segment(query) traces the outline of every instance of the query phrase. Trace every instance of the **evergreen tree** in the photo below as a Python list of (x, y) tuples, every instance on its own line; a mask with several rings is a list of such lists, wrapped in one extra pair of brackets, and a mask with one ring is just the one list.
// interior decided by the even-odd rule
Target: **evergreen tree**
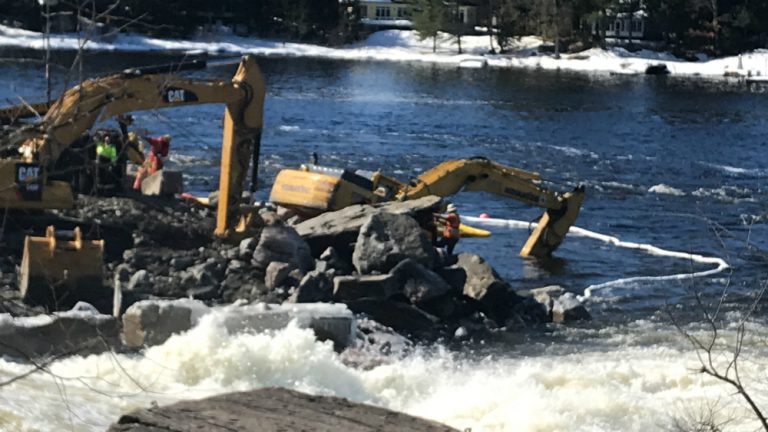
[(436, 41), (439, 31), (443, 28), (446, 21), (446, 8), (442, 0), (416, 0), (412, 18), (414, 28), (421, 41), (432, 37), (433, 43), (433, 52), (436, 52)]

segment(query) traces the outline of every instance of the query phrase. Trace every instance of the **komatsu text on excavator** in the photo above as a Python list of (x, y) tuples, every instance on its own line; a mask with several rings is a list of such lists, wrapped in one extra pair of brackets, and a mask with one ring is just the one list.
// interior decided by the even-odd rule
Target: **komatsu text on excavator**
[(542, 187), (539, 174), (503, 165), (484, 158), (471, 158), (443, 162), (406, 184), (379, 172), (357, 171), (319, 166), (312, 164), (304, 165), (299, 169), (283, 169), (278, 175), (271, 191), (270, 201), (292, 209), (306, 216), (311, 216), (327, 211), (337, 210), (354, 204), (413, 199), (429, 195), (449, 196), (461, 191), (485, 191), (516, 200), (525, 204), (546, 209), (521, 251), (520, 256), (547, 257), (559, 246), (578, 216), (584, 197), (585, 190), (583, 185), (564, 193)]
[[(73, 205), (73, 193), (69, 182), (56, 180), (57, 174), (78, 169), (58, 160), (66, 150), (78, 142), (90, 139), (89, 134), (96, 123), (130, 112), (203, 104), (220, 103), (225, 105), (216, 234), (225, 238), (241, 227), (238, 209), (249, 165), (253, 160), (252, 191), (255, 187), (257, 161), (259, 156), (265, 92), (265, 83), (254, 58), (247, 56), (241, 59), (236, 73), (230, 81), (189, 79), (175, 74), (181, 70), (205, 68), (205, 62), (192, 62), (179, 65), (130, 69), (118, 74), (88, 80), (65, 92), (63, 96), (49, 106), (42, 104), (35, 107), (45, 111), (45, 116), (38, 122), (23, 128), (0, 149), (5, 157), (0, 160), (0, 209), (45, 209), (68, 208)], [(23, 116), (24, 108), (15, 107), (1, 111)]]

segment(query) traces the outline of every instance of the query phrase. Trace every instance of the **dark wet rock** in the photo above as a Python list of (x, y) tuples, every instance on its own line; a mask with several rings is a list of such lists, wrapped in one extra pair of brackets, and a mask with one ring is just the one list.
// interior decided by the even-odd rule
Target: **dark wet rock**
[(338, 252), (332, 247), (328, 247), (319, 257), (320, 260), (327, 262), (329, 267), (334, 269), (337, 275), (348, 275), (353, 273), (354, 269), (351, 263), (351, 258), (346, 259), (340, 256)]
[(284, 262), (272, 261), (266, 268), (264, 280), (266, 287), (271, 290), (281, 286), (288, 278), (292, 270), (294, 270), (295, 266)]
[(356, 300), (345, 303), (353, 312), (365, 314), (378, 322), (404, 334), (425, 334), (432, 333), (439, 322), (438, 318), (431, 315), (409, 304), (401, 302), (368, 298)]
[(265, 227), (262, 231), (260, 237), (259, 242), (254, 251), (252, 261), (257, 270), (265, 272), (269, 264), (275, 261), (287, 263), (305, 273), (311, 270), (314, 265), (314, 259), (307, 244), (296, 232), (292, 227), (285, 226), (281, 223)]
[(360, 274), (383, 273), (388, 272), (402, 261), (406, 259), (411, 259), (423, 266), (432, 269), (435, 265), (438, 258), (434, 247), (416, 221), (411, 216), (385, 213), (371, 215), (362, 226), (358, 235), (352, 258), (353, 265)]
[(240, 258), (249, 258), (252, 256), (255, 249), (258, 243), (258, 239), (250, 237), (242, 240), (239, 244), (239, 250)]
[(460, 253), (458, 257), (458, 265), (465, 270), (467, 277), (463, 293), (467, 296), (478, 300), (482, 306), (484, 312), (498, 323), (503, 324), (507, 319), (513, 306), (522, 299), (512, 292), (510, 287), (483, 258), (477, 255), (468, 253)]
[(384, 274), (382, 275), (347, 275), (337, 276), (333, 278), (333, 294), (334, 300), (343, 302), (365, 298), (387, 299), (400, 292), (400, 285), (396, 277), (390, 274)]
[(442, 424), (378, 407), (356, 403), (343, 398), (311, 395), (280, 388), (265, 388), (257, 390), (226, 394), (199, 400), (180, 402), (172, 405), (137, 410), (123, 416), (109, 428), (109, 432), (119, 432), (201, 430), (216, 432), (233, 431), (271, 432), (284, 431), (410, 432), (456, 432), (458, 431)]
[(467, 282), (467, 271), (462, 267), (455, 264), (447, 267), (438, 267), (434, 272), (450, 286), (452, 291), (459, 293), (464, 293), (464, 286)]
[(552, 311), (552, 321), (558, 323), (563, 323), (575, 321), (591, 320), (591, 316), (584, 306), (576, 297), (573, 293), (566, 293), (556, 299), (555, 299)]
[(551, 311), (543, 304), (531, 297), (526, 297), (510, 308), (510, 313), (504, 325), (508, 329), (530, 328), (531, 327), (548, 323), (552, 321)]
[(393, 268), (390, 273), (394, 276), (404, 295), (413, 304), (417, 305), (452, 292), (451, 287), (439, 276), (434, 272), (426, 268), (414, 259), (409, 258), (402, 261)]
[(314, 270), (304, 276), (293, 294), (287, 301), (293, 303), (303, 303), (328, 302), (332, 300), (333, 292), (332, 273), (330, 274)]
[(249, 266), (243, 261), (235, 259), (234, 259), (230, 261), (229, 261), (226, 268), (225, 275), (227, 275), (232, 272), (239, 271), (241, 271), (247, 268)]
[(431, 218), (433, 213), (438, 211), (442, 201), (441, 197), (429, 196), (414, 200), (399, 202), (390, 202), (373, 205), (353, 205), (337, 211), (324, 213), (318, 216), (300, 223), (296, 227), (297, 232), (306, 240), (310, 247), (314, 256), (318, 256), (329, 247), (333, 247), (340, 255), (345, 255), (345, 251), (351, 254), (352, 249), (351, 245), (357, 240), (360, 229), (371, 215), (383, 213), (400, 214), (408, 214), (418, 219), (427, 217)]
[(183, 256), (178, 257), (171, 258), (170, 265), (173, 269), (177, 271), (185, 270), (193, 265), (194, 265), (195, 261), (193, 257)]
[(525, 297), (529, 297), (541, 304), (550, 320), (551, 322), (554, 303), (555, 299), (559, 297), (565, 293), (565, 290), (561, 287), (557, 285), (553, 285), (549, 286), (543, 287), (520, 292), (518, 294)]
[(234, 247), (232, 248), (228, 248), (223, 250), (221, 254), (221, 256), (228, 260), (238, 259), (240, 255), (239, 251), (239, 247)]

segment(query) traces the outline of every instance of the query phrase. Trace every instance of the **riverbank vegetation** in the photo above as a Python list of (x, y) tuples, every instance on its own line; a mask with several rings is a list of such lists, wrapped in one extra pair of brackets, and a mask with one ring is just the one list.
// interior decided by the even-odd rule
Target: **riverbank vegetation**
[[(462, 35), (487, 32), (503, 52), (515, 37), (534, 35), (554, 42), (553, 51), (619, 44), (630, 47), (650, 46), (681, 53), (703, 52), (712, 55), (727, 55), (768, 46), (768, 3), (743, 0), (457, 0), (392, 0), (399, 9), (408, 10), (407, 15), (416, 30), (425, 38), (434, 38), (438, 30), (454, 35), (460, 52)], [(202, 33), (225, 31), (239, 34), (290, 41), (307, 41), (332, 45), (351, 42), (377, 29), (386, 28), (390, 15), (377, 22), (374, 29), (362, 16), (361, 8), (370, 7), (358, 0), (223, 0), (218, 2), (169, 0), (161, 2), (146, 0), (45, 0), (22, 2), (10, 0), (0, 0), (0, 22), (43, 32), (49, 15), (53, 32), (106, 26), (158, 37), (185, 37)], [(473, 8), (476, 16), (470, 24), (464, 14), (464, 6)], [(89, 21), (94, 17), (99, 17), (96, 23)]]

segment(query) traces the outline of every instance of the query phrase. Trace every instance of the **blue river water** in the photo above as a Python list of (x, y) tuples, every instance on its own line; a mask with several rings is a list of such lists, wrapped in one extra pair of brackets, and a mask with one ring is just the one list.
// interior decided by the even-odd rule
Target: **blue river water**
[[(731, 390), (692, 372), (698, 363), (687, 342), (669, 324), (665, 309), (691, 321), (685, 329), (699, 333), (693, 293), (699, 292), (705, 305), (719, 301), (725, 288), (722, 310), (732, 312), (747, 309), (765, 279), (767, 264), (768, 101), (765, 88), (736, 81), (492, 69), (460, 69), (436, 65), (267, 58), (258, 60), (268, 84), (258, 197), (266, 200), (273, 177), (281, 168), (298, 166), (317, 151), (321, 164), (381, 171), (406, 180), (447, 159), (484, 156), (501, 163), (541, 173), (547, 186), (564, 192), (582, 183), (588, 192), (577, 226), (626, 241), (724, 259), (731, 269), (715, 275), (678, 280), (648, 279), (638, 282), (610, 283), (635, 276), (656, 277), (712, 269), (714, 265), (622, 248), (586, 237), (569, 236), (550, 262), (528, 261), (517, 256), (528, 231), (496, 228), (489, 239), (462, 239), (457, 249), (481, 254), (517, 289), (557, 284), (581, 296), (590, 285), (609, 284), (593, 292), (586, 304), (594, 319), (591, 323), (557, 328), (549, 334), (511, 340), (488, 351), (476, 346), (464, 353), (417, 352), (368, 371), (341, 365), (333, 353), (295, 329), (269, 336), (225, 335), (214, 319), (195, 331), (138, 356), (119, 356), (119, 370), (111, 357), (73, 358), (53, 364), (57, 374), (99, 378), (86, 386), (70, 380), (65, 399), (45, 374), (20, 382), (1, 396), (0, 424), (35, 430), (62, 428), (98, 430), (129, 408), (180, 398), (278, 384), (317, 393), (339, 395), (443, 421), (455, 427), (486, 431), (655, 430), (685, 416), (689, 405), (719, 401), (743, 409)], [(204, 105), (181, 109), (135, 113), (136, 127), (174, 136), (169, 164), (184, 171), (187, 189), (201, 194), (217, 188), (223, 107)], [(0, 102), (40, 101), (45, 91), (39, 62), (0, 62)], [(461, 193), (452, 198), (463, 215), (532, 221), (542, 212), (486, 193)], [(87, 57), (85, 75), (102, 74), (141, 64), (157, 64), (169, 59), (158, 55), (98, 54)], [(766, 394), (761, 363), (744, 363), (744, 375), (755, 378), (757, 394)], [(54, 94), (73, 82), (66, 69), (55, 68)], [(197, 77), (229, 78), (234, 66), (192, 73)], [(733, 430), (755, 430), (749, 413), (740, 412)], [(19, 374), (22, 366), (0, 360), (0, 375)], [(135, 378), (125, 378), (128, 370), (156, 392), (135, 391)], [(752, 331), (765, 337), (768, 327), (758, 322)], [(756, 360), (766, 357), (764, 345), (756, 344)], [(114, 388), (135, 397), (107, 397)], [(759, 303), (755, 316), (761, 323), (765, 308)], [(738, 321), (739, 314), (725, 314), (725, 320)], [(94, 392), (101, 382), (111, 387)]]
[[(725, 258), (732, 267), (731, 282), (733, 293), (749, 294), (765, 270), (766, 204), (768, 105), (764, 87), (729, 81), (686, 80), (669, 77), (618, 76), (488, 69), (470, 70), (431, 65), (301, 59), (259, 59), (268, 86), (258, 196), (266, 200), (271, 182), (278, 170), (308, 161), (312, 152), (318, 152), (321, 164), (381, 171), (407, 180), (444, 160), (482, 155), (501, 163), (541, 173), (548, 186), (563, 191), (584, 183), (588, 192), (577, 226), (630, 241), (651, 244), (662, 248)], [(551, 263), (530, 262), (516, 256), (528, 233), (524, 230), (499, 230), (489, 239), (465, 239), (457, 249), (481, 253), (518, 289), (557, 283), (580, 295), (587, 286), (627, 277), (663, 275), (707, 268), (695, 263), (618, 248), (586, 238), (570, 237)], [(135, 113), (136, 127), (174, 135), (172, 163), (185, 170), (187, 189), (202, 193), (216, 188), (223, 108), (215, 104), (180, 109)], [(647, 282), (606, 291), (605, 295), (621, 303), (619, 315), (655, 313), (662, 305), (679, 301), (690, 288), (718, 293), (721, 278), (676, 282)], [(15, 95), (38, 101), (44, 95), (40, 64), (11, 62), (0, 65), (0, 98), (13, 103)], [(534, 220), (542, 211), (484, 193), (463, 193), (452, 198), (463, 214), (473, 216), (487, 212), (492, 218)], [(86, 60), (86, 75), (103, 74), (136, 65), (169, 61), (164, 56), (97, 54)], [(234, 65), (192, 73), (198, 77), (229, 78)], [(54, 71), (54, 95), (74, 75), (56, 67)]]

